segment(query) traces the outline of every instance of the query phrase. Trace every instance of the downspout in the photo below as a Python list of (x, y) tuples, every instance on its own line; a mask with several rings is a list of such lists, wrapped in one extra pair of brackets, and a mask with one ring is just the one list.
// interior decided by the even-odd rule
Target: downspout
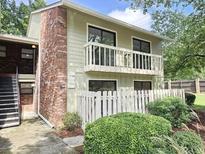
[(41, 91), (40, 87), (40, 83), (41, 79), (40, 81), (41, 67), (41, 52), (40, 48), (41, 50), (40, 44), (39, 42), (39, 46), (38, 61), (38, 67), (37, 71), (38, 69), (37, 76), (37, 105), (38, 103), (37, 108), (37, 113), (40, 118), (47, 124), (48, 124), (49, 127), (54, 128), (54, 125), (49, 122), (42, 114), (41, 116), (40, 109), (40, 89)]

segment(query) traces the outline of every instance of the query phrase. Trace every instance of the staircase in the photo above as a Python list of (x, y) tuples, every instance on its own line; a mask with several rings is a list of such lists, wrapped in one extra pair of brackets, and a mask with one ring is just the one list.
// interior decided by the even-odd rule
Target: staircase
[(0, 129), (3, 128), (14, 126), (16, 126), (20, 124), (20, 111), (19, 100), (20, 102), (19, 95), (19, 89), (18, 84), (17, 75), (0, 75)]

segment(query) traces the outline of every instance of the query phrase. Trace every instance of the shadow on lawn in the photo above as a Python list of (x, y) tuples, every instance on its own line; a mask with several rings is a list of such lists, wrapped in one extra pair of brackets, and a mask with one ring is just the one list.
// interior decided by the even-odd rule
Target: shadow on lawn
[(11, 144), (12, 145), (9, 139), (8, 138), (4, 138), (0, 136), (0, 153), (5, 154), (12, 154), (11, 150), (10, 152), (11, 148)]

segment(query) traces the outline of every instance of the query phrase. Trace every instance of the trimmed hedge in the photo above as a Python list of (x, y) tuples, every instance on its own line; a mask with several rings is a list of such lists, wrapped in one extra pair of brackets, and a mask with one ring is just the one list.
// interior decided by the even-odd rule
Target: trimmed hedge
[(193, 93), (190, 93), (186, 92), (185, 95), (185, 100), (187, 105), (192, 106), (193, 106), (195, 101), (196, 97)]
[(181, 127), (182, 123), (186, 123), (190, 121), (191, 119), (191, 115), (189, 107), (187, 104), (183, 103), (181, 99), (176, 97), (168, 97), (161, 100), (154, 101), (154, 102), (149, 104), (148, 107), (149, 112), (154, 115), (160, 116), (170, 121), (173, 127)]
[(154, 144), (152, 141), (152, 137), (162, 135), (169, 135), (171, 130), (171, 126), (170, 122), (165, 119), (161, 117), (156, 116), (147, 114), (133, 113), (120, 113), (115, 115), (99, 119), (93, 123), (87, 125), (85, 131), (85, 135), (84, 148), (85, 154), (104, 154), (102, 153), (111, 154), (122, 154), (120, 153), (127, 154), (135, 153), (140, 154), (146, 154), (144, 153), (155, 154), (157, 149), (154, 148)]
[(63, 120), (64, 128), (70, 131), (72, 131), (76, 128), (80, 128), (82, 124), (82, 120), (80, 116), (76, 113), (69, 113), (69, 112), (65, 114)]
[(200, 136), (193, 132), (189, 131), (179, 131), (174, 134), (173, 138), (180, 146), (184, 147), (187, 153), (190, 154), (202, 154), (204, 153), (203, 142)]

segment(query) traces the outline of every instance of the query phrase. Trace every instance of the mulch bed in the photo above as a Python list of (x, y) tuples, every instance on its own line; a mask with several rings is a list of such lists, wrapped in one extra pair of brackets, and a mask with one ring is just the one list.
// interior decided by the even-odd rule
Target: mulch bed
[(177, 128), (177, 130), (175, 127), (174, 131), (187, 130), (187, 129), (191, 130), (195, 132), (201, 136), (204, 142), (204, 146), (205, 144), (205, 111), (195, 110), (195, 111), (197, 114), (200, 120), (199, 122), (199, 120), (195, 120), (188, 124), (187, 125), (188, 128), (179, 128), (181, 129)]
[[(200, 120), (199, 122), (199, 120), (195, 120), (190, 123), (186, 125), (188, 127), (178, 128), (174, 128), (173, 130), (174, 132), (178, 131), (187, 130), (191, 130), (195, 132), (201, 136), (204, 142), (204, 147), (205, 145), (205, 111), (195, 110), (195, 111), (197, 114)], [(84, 135), (84, 133), (82, 129), (81, 128), (77, 128), (73, 131), (63, 130), (61, 130), (54, 133), (61, 138), (72, 137), (82, 135)], [(78, 148), (74, 150), (78, 151), (81, 154), (83, 154), (83, 147), (78, 147)]]
[(62, 130), (55, 132), (56, 135), (61, 138), (72, 137), (79, 136), (80, 135), (84, 135), (83, 130), (80, 128), (76, 128), (75, 130), (71, 131), (66, 130)]

